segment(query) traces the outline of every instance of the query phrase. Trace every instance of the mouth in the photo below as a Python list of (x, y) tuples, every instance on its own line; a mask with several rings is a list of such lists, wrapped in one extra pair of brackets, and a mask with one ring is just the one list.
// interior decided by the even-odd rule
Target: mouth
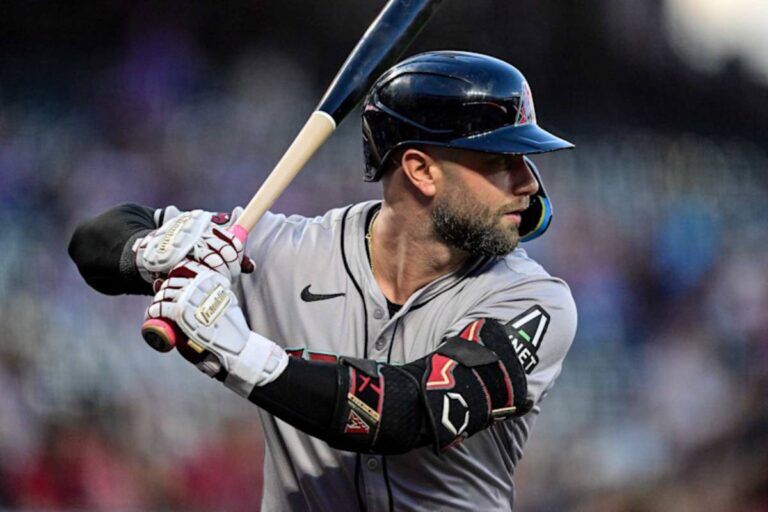
[(514, 209), (508, 209), (503, 212), (503, 218), (507, 219), (518, 226), (521, 222), (523, 212), (528, 208), (528, 204), (523, 207)]
[(509, 220), (515, 224), (518, 225), (520, 224), (522, 219), (521, 215), (522, 211), (511, 211), (513, 212), (508, 212), (503, 215), (504, 218)]

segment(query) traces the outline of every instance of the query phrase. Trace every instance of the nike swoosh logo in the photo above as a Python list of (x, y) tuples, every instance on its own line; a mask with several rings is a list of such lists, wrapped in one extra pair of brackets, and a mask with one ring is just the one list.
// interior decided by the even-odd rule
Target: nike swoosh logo
[(305, 287), (301, 292), (300, 296), (303, 301), (308, 302), (324, 300), (330, 299), (346, 295), (344, 293), (328, 294), (314, 294), (309, 291), (311, 284)]

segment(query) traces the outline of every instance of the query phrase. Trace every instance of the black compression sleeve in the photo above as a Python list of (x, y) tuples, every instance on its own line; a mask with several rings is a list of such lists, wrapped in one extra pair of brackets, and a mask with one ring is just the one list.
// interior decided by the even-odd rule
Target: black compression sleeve
[(267, 411), (306, 433), (322, 439), (328, 440), (335, 406), (339, 392), (339, 366), (334, 363), (310, 361), (290, 357), (288, 366), (276, 380), (264, 386), (254, 388), (248, 399)]
[(409, 375), (408, 370), (390, 365), (380, 365), (381, 372), (386, 378), (386, 398), (383, 402), (380, 434), (377, 442), (368, 447), (362, 447), (354, 436), (339, 435), (337, 417), (339, 413), (340, 400), (345, 402), (349, 391), (350, 381), (348, 375), (349, 367), (341, 364), (313, 361), (291, 358), (285, 371), (275, 381), (265, 386), (255, 388), (248, 399), (265, 410), (302, 431), (325, 441), (335, 448), (349, 451), (387, 454), (404, 453), (418, 447), (430, 444), (432, 440), (428, 427), (424, 406), (420, 396), (418, 380)]
[(80, 224), (76, 229), (69, 243), (69, 254), (86, 282), (97, 291), (110, 295), (127, 294), (139, 294), (152, 295), (152, 286), (141, 278), (133, 263), (130, 247), (136, 238), (156, 228), (154, 221), (154, 209), (132, 204), (122, 204)]

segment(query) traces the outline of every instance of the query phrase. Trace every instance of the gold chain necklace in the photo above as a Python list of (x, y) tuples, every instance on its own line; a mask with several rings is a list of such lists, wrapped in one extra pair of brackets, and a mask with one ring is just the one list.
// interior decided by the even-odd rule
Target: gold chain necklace
[(372, 239), (373, 241), (373, 227), (376, 220), (381, 210), (382, 209), (378, 209), (374, 214), (369, 225), (365, 238), (367, 242), (368, 252), (370, 260), (369, 262), (372, 273), (374, 273), (373, 256)]

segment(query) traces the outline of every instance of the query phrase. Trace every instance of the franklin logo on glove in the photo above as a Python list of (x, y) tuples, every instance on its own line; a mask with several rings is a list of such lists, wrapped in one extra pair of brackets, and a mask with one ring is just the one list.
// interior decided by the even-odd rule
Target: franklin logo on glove
[(196, 309), (195, 316), (203, 325), (208, 326), (212, 325), (226, 309), (230, 302), (229, 296), (223, 286), (219, 285), (212, 291), (201, 305)]
[(176, 236), (181, 229), (190, 218), (192, 216), (188, 213), (185, 213), (178, 216), (173, 225), (169, 229), (158, 245), (157, 250), (158, 253), (163, 254), (168, 251), (168, 249), (172, 244)]

